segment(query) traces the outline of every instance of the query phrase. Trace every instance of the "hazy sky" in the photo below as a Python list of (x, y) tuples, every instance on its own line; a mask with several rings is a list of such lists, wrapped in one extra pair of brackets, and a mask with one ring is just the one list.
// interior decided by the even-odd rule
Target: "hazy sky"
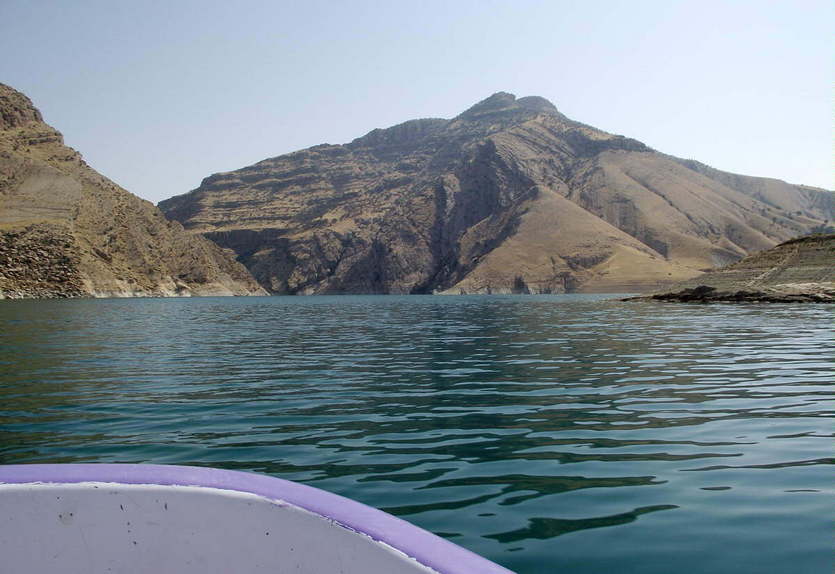
[(833, 189), (833, 28), (835, 5), (832, 1), (790, 1), (508, 0), (263, 1), (77, 1), (0, 0), (0, 80), (26, 93), (71, 146), (82, 152), (89, 164), (129, 190), (154, 202), (195, 188), (205, 176), (320, 143), (344, 143), (367, 132), (418, 117), (451, 117), (496, 91), (545, 96), (569, 117), (605, 130), (635, 138), (658, 150), (738, 173), (767, 176)]

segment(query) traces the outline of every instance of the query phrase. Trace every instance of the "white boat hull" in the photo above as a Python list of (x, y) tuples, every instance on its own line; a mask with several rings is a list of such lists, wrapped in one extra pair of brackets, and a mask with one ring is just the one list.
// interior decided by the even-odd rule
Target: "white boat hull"
[(239, 573), (446, 574), (506, 573), (510, 571), (393, 516), (342, 497), (300, 484), (256, 474), (191, 467), (95, 464), (91, 465), (26, 465), (0, 467), (0, 572), (38, 573), (43, 572), (80, 573), (112, 572), (135, 573)]

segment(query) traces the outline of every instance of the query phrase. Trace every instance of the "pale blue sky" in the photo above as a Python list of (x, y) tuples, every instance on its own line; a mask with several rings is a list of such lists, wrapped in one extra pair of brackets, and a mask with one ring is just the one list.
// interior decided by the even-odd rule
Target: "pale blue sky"
[(205, 176), (320, 143), (344, 143), (369, 131), (419, 117), (451, 117), (496, 91), (545, 96), (569, 117), (605, 130), (633, 137), (659, 150), (739, 173), (767, 176), (833, 189), (833, 28), (835, 5), (829, 0), (768, 1), (430, 0), (264, 2), (152, 1), (69, 1), (1, 0), (0, 11), (0, 80), (26, 93), (88, 163), (127, 189), (154, 202), (195, 188)]

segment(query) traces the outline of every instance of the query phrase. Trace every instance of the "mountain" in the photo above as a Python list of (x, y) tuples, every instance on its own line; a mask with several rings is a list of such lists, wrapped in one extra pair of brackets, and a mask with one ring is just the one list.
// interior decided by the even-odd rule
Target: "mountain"
[(110, 296), (238, 295), (264, 293), (245, 268), (234, 260), (234, 256), (203, 237), (185, 232), (179, 223), (168, 221), (154, 205), (131, 194), (90, 168), (76, 151), (64, 145), (62, 135), (44, 122), (40, 113), (26, 96), (0, 83), (0, 298)]
[(787, 302), (835, 302), (835, 233), (805, 236), (785, 242), (765, 251), (746, 257), (735, 263), (704, 274), (696, 278), (673, 287), (670, 292), (653, 295), (650, 299), (660, 300), (694, 302), (728, 301)]
[(234, 251), (261, 284), (273, 293), (432, 293), (607, 291), (643, 291), (680, 281), (804, 233), (835, 218), (833, 193), (774, 180), (730, 174), (654, 151), (637, 140), (607, 133), (569, 119), (543, 98), (496, 93), (452, 119), (419, 119), (371, 132), (345, 145), (322, 145), (265, 160), (248, 167), (207, 177), (197, 189), (159, 203), (166, 216)]

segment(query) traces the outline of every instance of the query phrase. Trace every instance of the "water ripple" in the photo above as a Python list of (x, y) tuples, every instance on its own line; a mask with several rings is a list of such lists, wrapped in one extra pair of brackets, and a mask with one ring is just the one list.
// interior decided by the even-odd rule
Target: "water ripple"
[(0, 463), (93, 461), (195, 464), (269, 473), (331, 490), (401, 516), (522, 573), (574, 572), (814, 572), (829, 566), (833, 407), (831, 310), (824, 306), (706, 306), (627, 304), (597, 296), (490, 297), (356, 297), (0, 302)]

